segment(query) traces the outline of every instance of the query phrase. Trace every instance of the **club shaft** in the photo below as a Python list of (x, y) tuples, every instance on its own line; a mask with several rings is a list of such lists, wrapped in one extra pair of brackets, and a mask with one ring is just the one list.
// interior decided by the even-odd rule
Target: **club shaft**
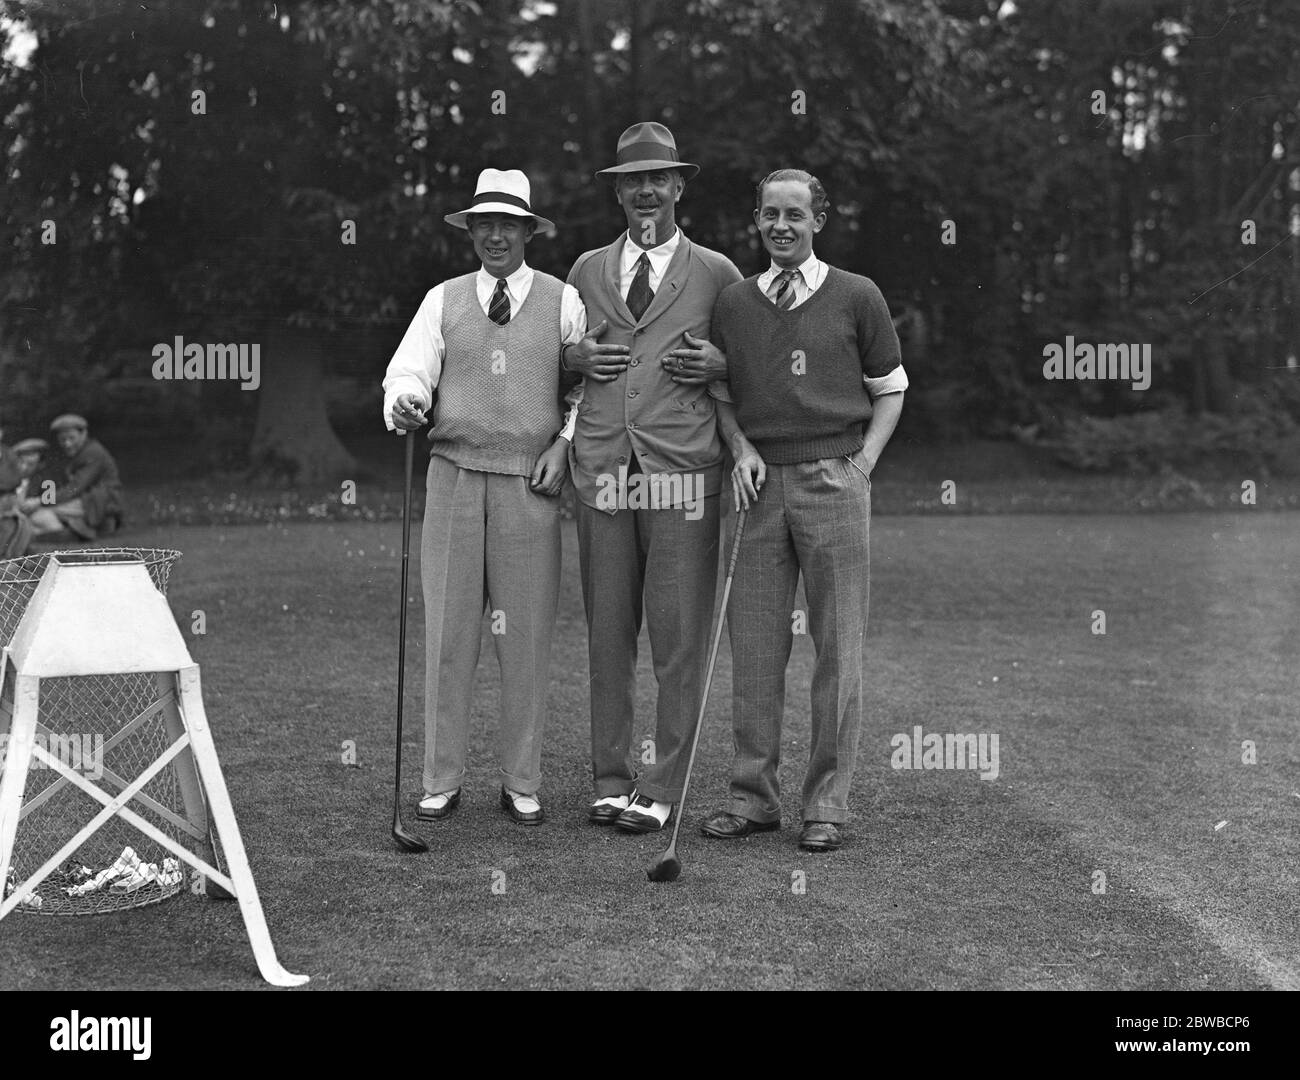
[(403, 523), (401, 561), (401, 587), (398, 654), (396, 740), (393, 821), (395, 830), (400, 825), (400, 799), (404, 698), (404, 677), (406, 653), (406, 637), (408, 602), (409, 560), (415, 432), (407, 432), (403, 438), (405, 445), (405, 466), (403, 504)]
[(709, 697), (718, 652), (736, 565), (748, 509), (742, 509), (737, 518), (734, 538), (720, 606), (714, 631), (696, 725), (694, 730), (682, 792), (677, 808), (673, 830), (668, 850), (674, 852), (681, 824), (692, 772)]

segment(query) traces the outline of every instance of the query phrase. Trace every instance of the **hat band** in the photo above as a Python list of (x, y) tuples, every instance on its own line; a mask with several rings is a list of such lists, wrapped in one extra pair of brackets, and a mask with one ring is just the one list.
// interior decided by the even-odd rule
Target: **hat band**
[(630, 144), (619, 149), (616, 156), (619, 165), (640, 161), (666, 159), (675, 162), (680, 161), (676, 148), (652, 141), (644, 141)]
[(517, 206), (529, 214), (533, 213), (528, 203), (524, 200), (512, 194), (496, 191), (475, 193), (474, 202), (475, 206), (486, 203), (497, 202)]

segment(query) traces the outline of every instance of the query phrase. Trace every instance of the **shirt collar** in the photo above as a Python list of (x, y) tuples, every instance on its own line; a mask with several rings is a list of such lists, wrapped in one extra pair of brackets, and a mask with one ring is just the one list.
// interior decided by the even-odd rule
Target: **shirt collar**
[[(799, 272), (805, 285), (811, 286), (817, 279), (817, 274), (821, 264), (814, 253), (810, 253), (807, 260), (795, 269)], [(785, 269), (772, 262), (768, 270), (763, 276), (763, 285), (770, 285)]]
[[(522, 302), (522, 291), (530, 285), (534, 272), (525, 261), (511, 274), (505, 279), (508, 293), (512, 301), (516, 304)], [(497, 279), (480, 266), (476, 279), (477, 290), (480, 297), (488, 297), (495, 290)]]
[(643, 251), (647, 255), (656, 274), (661, 275), (664, 269), (671, 260), (681, 242), (683, 235), (681, 228), (677, 225), (671, 238), (663, 243), (651, 249), (643, 249), (632, 240), (630, 233), (626, 237), (621, 259), (621, 268), (625, 273), (636, 263)]

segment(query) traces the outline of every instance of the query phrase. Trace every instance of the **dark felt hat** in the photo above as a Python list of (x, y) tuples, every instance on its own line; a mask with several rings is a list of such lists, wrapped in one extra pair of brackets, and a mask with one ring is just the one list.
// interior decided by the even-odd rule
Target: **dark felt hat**
[(647, 172), (663, 169), (676, 169), (682, 172), (683, 179), (690, 179), (700, 171), (699, 166), (680, 161), (675, 140), (670, 130), (663, 125), (655, 122), (642, 122), (627, 128), (619, 138), (615, 165), (599, 171), (595, 174), (602, 177), (628, 173)]

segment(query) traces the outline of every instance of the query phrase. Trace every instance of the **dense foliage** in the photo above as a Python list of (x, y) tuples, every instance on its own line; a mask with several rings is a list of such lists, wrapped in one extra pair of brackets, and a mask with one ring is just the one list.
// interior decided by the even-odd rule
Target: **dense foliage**
[[(1287, 3), (1192, 0), (1021, 0), (461, 0), (75, 2), (5, 4), (8, 47), (0, 72), (6, 179), (0, 204), (7, 258), (0, 304), (0, 409), (10, 423), (53, 402), (89, 411), (139, 399), (162, 420), (193, 422), (217, 444), (231, 429), (252, 437), (252, 462), (303, 480), (346, 470), (348, 457), (327, 423), (321, 372), (357, 377), (368, 413), (384, 362), (428, 286), (471, 265), (469, 245), (440, 219), (467, 200), (480, 167), (524, 167), (533, 179), (535, 203), (562, 228), (530, 249), (533, 265), (563, 275), (578, 252), (612, 238), (622, 222), (611, 192), (591, 175), (610, 160), (619, 130), (637, 119), (657, 118), (673, 127), (684, 156), (705, 169), (684, 195), (679, 217), (691, 237), (730, 253), (747, 273), (762, 265), (750, 218), (754, 182), (773, 168), (797, 164), (820, 175), (834, 207), (817, 249), (832, 262), (876, 279), (900, 318), (913, 382), (905, 423), (917, 438), (1015, 434), (1060, 445), (1064, 458), (1086, 466), (1187, 457), (1176, 431), (1251, 431), (1290, 439), (1295, 428), (1300, 165), (1295, 113), (1300, 96), (1300, 15)], [(245, 395), (230, 385), (150, 387), (150, 346), (179, 334), (191, 341), (263, 341), (263, 388)], [(1151, 388), (1134, 391), (1128, 382), (1044, 381), (1043, 347), (1066, 340), (1151, 345)], [(1140, 448), (1113, 455), (1087, 446), (1120, 431)], [(1242, 412), (1241, 421), (1201, 425), (1194, 418)], [(1251, 449), (1262, 461), (1279, 456), (1273, 445)]]

